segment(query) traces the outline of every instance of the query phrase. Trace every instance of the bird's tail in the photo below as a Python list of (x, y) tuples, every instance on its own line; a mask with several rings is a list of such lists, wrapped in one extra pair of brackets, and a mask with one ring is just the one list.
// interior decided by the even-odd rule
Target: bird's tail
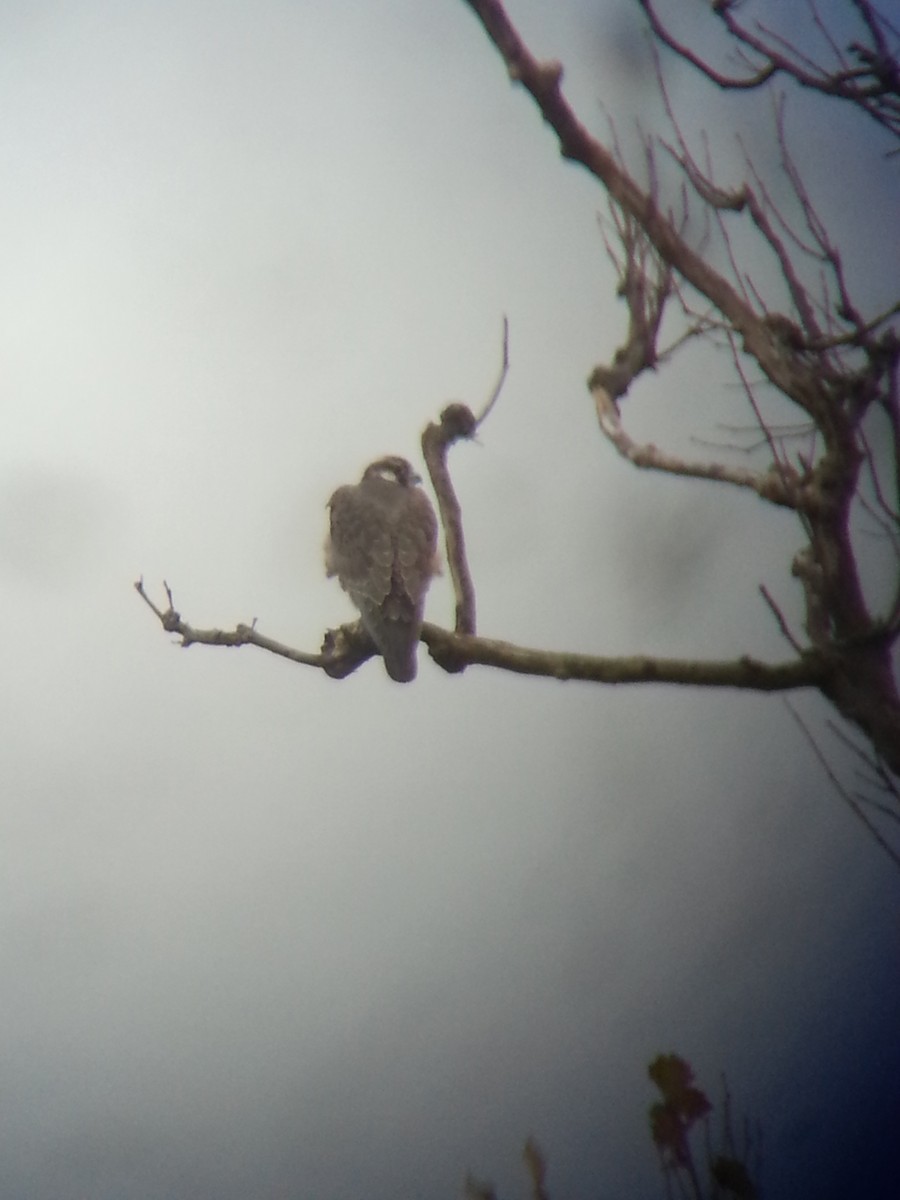
[(412, 682), (417, 676), (417, 654), (418, 640), (408, 625), (388, 622), (382, 634), (380, 647), (387, 672), (391, 679), (399, 683)]

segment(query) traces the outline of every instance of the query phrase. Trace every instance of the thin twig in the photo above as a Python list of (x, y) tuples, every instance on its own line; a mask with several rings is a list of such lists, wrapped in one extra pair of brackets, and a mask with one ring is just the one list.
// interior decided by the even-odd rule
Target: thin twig
[(776, 621), (783, 636), (798, 654), (803, 653), (803, 648), (792, 632), (781, 609), (774, 600), (765, 585), (760, 584), (759, 589), (763, 598), (775, 617)]
[[(236, 648), (246, 645), (251, 645), (299, 664), (321, 668), (334, 677), (343, 677), (373, 655), (375, 647), (367, 648), (359, 626), (342, 627), (340, 631), (331, 631), (333, 646), (331, 652), (325, 647), (321, 653), (313, 654), (296, 649), (257, 632), (255, 619), (250, 625), (240, 623), (231, 631), (216, 629), (198, 629), (187, 623), (175, 609), (172, 591), (167, 583), (163, 584), (167, 596), (168, 606), (164, 611), (147, 595), (142, 578), (134, 583), (135, 590), (156, 616), (165, 630), (180, 637), (183, 649), (196, 644)], [(339, 633), (346, 633), (346, 637), (338, 639)]]
[(502, 390), (509, 369), (509, 353), (508, 342), (509, 326), (507, 317), (504, 313), (503, 318), (502, 347), (502, 358), (500, 371), (495, 385), (481, 414), (477, 419), (477, 426), (481, 426), (490, 414)]
[(900, 856), (883, 836), (878, 828), (869, 818), (855, 799), (844, 787), (836, 775), (808, 727), (787, 699), (785, 698), (784, 703), (806, 739), (836, 792), (850, 808), (853, 813), (862, 823), (877, 843), (891, 859), (898, 868), (900, 868)]

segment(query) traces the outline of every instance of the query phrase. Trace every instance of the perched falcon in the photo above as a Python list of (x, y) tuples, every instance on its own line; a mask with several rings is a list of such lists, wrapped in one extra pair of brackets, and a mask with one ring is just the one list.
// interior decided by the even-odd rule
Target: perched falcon
[(389, 455), (368, 465), (359, 484), (339, 487), (329, 499), (330, 530), (326, 548), (326, 572), (337, 578), (361, 614), (361, 622), (385, 660), (386, 671), (397, 683), (414, 680), (417, 668), (416, 653), (423, 616), (425, 594), (436, 569), (437, 521), (431, 503), (418, 485), (421, 481), (407, 460)]

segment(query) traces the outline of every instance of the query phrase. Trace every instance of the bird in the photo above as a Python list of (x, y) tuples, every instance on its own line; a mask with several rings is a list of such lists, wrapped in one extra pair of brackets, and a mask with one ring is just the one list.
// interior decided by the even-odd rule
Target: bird
[(432, 504), (420, 486), (422, 481), (406, 458), (387, 455), (367, 465), (358, 484), (339, 487), (329, 498), (329, 534), (326, 544), (326, 575), (336, 578), (359, 612), (362, 624), (382, 656), (389, 677), (397, 682), (411, 682), (417, 674), (416, 652), (423, 619), (425, 596), (433, 575), (439, 571), (437, 548), (438, 523)]

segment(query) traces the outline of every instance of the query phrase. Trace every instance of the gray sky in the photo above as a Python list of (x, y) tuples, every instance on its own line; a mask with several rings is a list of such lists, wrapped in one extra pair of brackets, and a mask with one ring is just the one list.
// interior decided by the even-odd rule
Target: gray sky
[[(481, 670), (445, 677), (422, 652), (415, 686), (392, 686), (376, 661), (342, 684), (252, 650), (176, 650), (130, 588), (141, 573), (159, 601), (165, 577), (185, 618), (202, 627), (258, 619), (262, 631), (308, 650), (353, 611), (320, 562), (327, 496), (383, 452), (418, 458), (419, 431), (450, 398), (480, 404), (497, 375), (501, 313), (510, 317), (512, 364), (506, 389), (478, 444), (453, 450), (483, 633), (527, 644), (589, 651), (784, 655), (757, 585), (765, 581), (797, 617), (788, 564), (800, 537), (787, 518), (746, 497), (638, 474), (619, 461), (598, 432), (583, 380), (625, 328), (596, 224), (603, 196), (559, 154), (461, 2), (83, 3), (7, 3), (0, 14), (0, 355), (5, 436), (0, 447), (0, 599), (6, 627), (0, 778), (2, 916), (0, 1193), (35, 1200), (456, 1197), (467, 1168), (521, 1196), (520, 1144), (532, 1132), (546, 1150), (557, 1200), (658, 1195), (660, 1186), (646, 1126), (648, 1060), (670, 1049), (690, 1058), (713, 1099), (725, 1070), (737, 1109), (764, 1122), (767, 1196), (846, 1193), (846, 1172), (874, 1146), (896, 1096), (896, 873), (839, 804), (779, 699), (544, 683)], [(567, 91), (598, 130), (608, 109), (628, 142), (631, 118), (651, 119), (656, 107), (629, 7), (511, 3), (534, 49), (567, 62)], [(682, 447), (736, 407), (727, 362), (694, 355), (627, 403), (633, 433)], [(853, 192), (807, 139), (805, 163), (837, 225), (852, 215)], [(873, 296), (889, 278), (884, 241), (846, 234)], [(676, 71), (671, 88), (688, 124), (730, 121)], [(445, 579), (429, 594), (429, 619), (452, 622)], [(870, 194), (874, 229), (890, 214), (879, 174)], [(762, 139), (768, 108), (761, 103), (744, 135)], [(801, 697), (797, 706), (819, 730), (824, 710)]]

